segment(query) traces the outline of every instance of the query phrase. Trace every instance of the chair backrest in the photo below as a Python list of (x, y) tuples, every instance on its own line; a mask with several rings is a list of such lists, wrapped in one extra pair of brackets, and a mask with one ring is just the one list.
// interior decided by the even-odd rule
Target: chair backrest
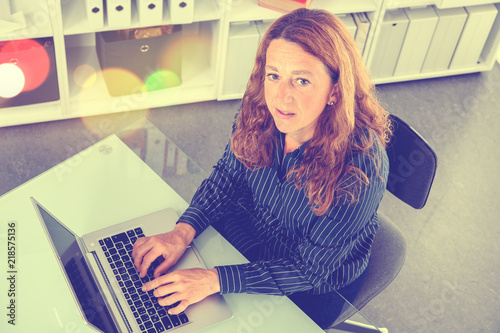
[(389, 160), (390, 167), (387, 185), (387, 189), (398, 198), (407, 204), (417, 209), (423, 208), (426, 202), (435, 176), (437, 165), (437, 157), (434, 151), (424, 139), (411, 127), (402, 120), (396, 116), (391, 114), (390, 117), (393, 127), (393, 135), (386, 149)]

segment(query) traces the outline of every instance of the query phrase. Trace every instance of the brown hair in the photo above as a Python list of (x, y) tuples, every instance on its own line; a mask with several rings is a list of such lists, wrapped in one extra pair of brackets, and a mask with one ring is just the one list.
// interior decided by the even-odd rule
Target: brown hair
[[(375, 142), (367, 130), (372, 130), (378, 137), (384, 148), (391, 133), (387, 114), (377, 101), (373, 84), (352, 37), (342, 21), (330, 13), (322, 10), (298, 9), (276, 20), (267, 31), (258, 49), (255, 64), (243, 98), (241, 112), (238, 118), (237, 127), (232, 136), (231, 147), (236, 156), (247, 168), (254, 169), (272, 165), (274, 141), (277, 131), (272, 117), (267, 107), (264, 95), (266, 52), (272, 40), (281, 39), (298, 44), (306, 51), (320, 59), (329, 71), (334, 88), (336, 99), (334, 105), (326, 105), (317, 123), (313, 137), (306, 146), (302, 163), (288, 173), (288, 180), (293, 179), (298, 189), (304, 189), (316, 215), (323, 215), (342, 193), (349, 195), (351, 203), (356, 201), (356, 194), (363, 183), (368, 185), (368, 178), (361, 170), (345, 162), (349, 155), (369, 149)], [(344, 188), (338, 185), (341, 177), (347, 174), (356, 175), (358, 187)]]

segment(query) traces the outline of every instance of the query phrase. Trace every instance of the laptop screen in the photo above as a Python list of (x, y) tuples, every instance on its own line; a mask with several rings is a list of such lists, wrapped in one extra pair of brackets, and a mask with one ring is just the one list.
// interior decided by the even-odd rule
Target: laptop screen
[(64, 267), (64, 271), (87, 321), (103, 332), (119, 332), (115, 326), (105, 302), (90, 272), (90, 270), (84, 258), (84, 255), (78, 245), (76, 237), (73, 233), (61, 224), (39, 205), (36, 205), (45, 224), (59, 259)]

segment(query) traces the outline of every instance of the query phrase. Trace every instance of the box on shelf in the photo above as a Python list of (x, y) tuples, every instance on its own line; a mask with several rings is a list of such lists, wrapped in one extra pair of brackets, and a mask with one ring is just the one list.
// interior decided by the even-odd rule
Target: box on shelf
[[(106, 85), (111, 96), (119, 96), (174, 87), (181, 85), (182, 59), (182, 52), (180, 44), (182, 37), (182, 26), (162, 26), (158, 27), (143, 28), (101, 32), (96, 33), (96, 51)], [(128, 72), (137, 77), (137, 80), (124, 81), (120, 75), (116, 75), (117, 71)]]
[(498, 10), (494, 4), (485, 4), (487, 5), (471, 6), (464, 7), (469, 14), (450, 65), (450, 69), (455, 69), (469, 67), (477, 65), (483, 49), (495, 20)]
[(15, 40), (0, 42), (0, 108), (19, 106), (40, 103), (49, 102), (59, 100), (59, 90), (56, 67), (53, 38), (46, 38)]
[(193, 22), (194, 10), (194, 0), (168, 0), (168, 8), (170, 15), (170, 17), (172, 24), (189, 24)]
[(370, 67), (373, 78), (380, 78), (393, 76), (398, 59), (405, 37), (406, 32), (409, 24), (409, 20), (404, 10), (400, 9), (401, 10), (390, 10), (386, 12), (382, 24), (381, 22), (379, 37), (374, 49)]
[(439, 19), (422, 68), (422, 72), (427, 72), (447, 70), (449, 66), (467, 18), (467, 13), (463, 7), (444, 9), (439, 9), (434, 7)]
[(405, 9), (405, 13), (409, 19), (409, 24), (394, 73), (395, 76), (408, 75), (420, 73), (438, 21), (438, 16), (432, 7), (428, 6), (429, 7), (412, 9), (410, 8)]
[(136, 6), (138, 13), (139, 17), (139, 21), (141, 25), (161, 25), (163, 18), (163, 0), (136, 0)]
[(225, 94), (237, 94), (244, 93), (253, 68), (257, 51), (259, 44), (260, 34), (255, 22), (236, 22), (231, 24), (229, 31), (225, 69), (223, 92)]
[(85, 0), (85, 4), (86, 8), (85, 8), (87, 16), (87, 20), (90, 28), (95, 29), (101, 29), (104, 25), (104, 0)]
[(370, 29), (371, 24), (367, 14), (363, 12), (361, 13), (355, 13), (352, 15), (354, 20), (357, 27), (355, 37), (354, 35), (355, 42), (358, 48), (359, 52), (363, 55), (366, 43)]
[(130, 26), (131, 22), (132, 12), (132, 5), (131, 0), (106, 0), (106, 13), (108, 25), (110, 27), (122, 28)]

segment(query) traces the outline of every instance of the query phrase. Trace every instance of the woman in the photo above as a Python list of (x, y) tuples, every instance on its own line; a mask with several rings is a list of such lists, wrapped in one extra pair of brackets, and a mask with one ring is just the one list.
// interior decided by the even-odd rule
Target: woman
[[(153, 260), (162, 255), (166, 259), (155, 271), (156, 279), (144, 285), (144, 290), (153, 290), (162, 305), (180, 304), (169, 311), (174, 314), (213, 293), (257, 293), (287, 295), (324, 329), (332, 324), (344, 304), (338, 293), (352, 299), (356, 294), (369, 261), (370, 248), (378, 226), (376, 211), (384, 192), (389, 167), (384, 147), (391, 133), (386, 113), (374, 98), (374, 89), (352, 37), (339, 19), (325, 11), (300, 9), (278, 19), (267, 31), (257, 53), (256, 62), (233, 131), (231, 142), (209, 178), (202, 183), (186, 212), (181, 216), (174, 230), (166, 234), (139, 239), (133, 247), (134, 262), (142, 277)], [(160, 276), (182, 255), (188, 244), (211, 223), (251, 262), (247, 264), (215, 267), (209, 270), (196, 269), (179, 271)]]

